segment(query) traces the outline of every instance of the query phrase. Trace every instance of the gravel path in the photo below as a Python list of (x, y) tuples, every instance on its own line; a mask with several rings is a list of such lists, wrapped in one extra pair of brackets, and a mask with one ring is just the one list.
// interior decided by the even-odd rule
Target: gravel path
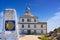
[(39, 40), (38, 37), (40, 35), (24, 35), (20, 37), (19, 40)]

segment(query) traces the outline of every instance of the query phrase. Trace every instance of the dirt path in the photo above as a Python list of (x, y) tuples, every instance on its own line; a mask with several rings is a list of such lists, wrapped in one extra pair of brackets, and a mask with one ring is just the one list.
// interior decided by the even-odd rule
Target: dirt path
[(22, 38), (21, 36), (19, 40), (39, 40), (38, 37), (38, 35), (23, 35)]

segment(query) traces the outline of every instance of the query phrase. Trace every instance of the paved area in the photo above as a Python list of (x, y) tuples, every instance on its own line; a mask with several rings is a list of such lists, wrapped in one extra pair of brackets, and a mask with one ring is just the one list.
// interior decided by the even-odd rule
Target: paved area
[(40, 40), (38, 39), (39, 35), (24, 35), (20, 37), (19, 40)]

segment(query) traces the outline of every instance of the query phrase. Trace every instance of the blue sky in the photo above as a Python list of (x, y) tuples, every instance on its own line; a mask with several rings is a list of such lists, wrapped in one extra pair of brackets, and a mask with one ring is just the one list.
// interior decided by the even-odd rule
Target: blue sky
[(1, 21), (0, 26), (0, 31), (2, 28), (2, 24), (1, 26), (2, 22), (2, 11), (7, 8), (12, 8), (16, 9), (18, 18), (24, 14), (26, 6), (28, 6), (25, 4), (30, 4), (29, 8), (30, 7), (31, 8), (30, 12), (34, 15), (39, 17), (39, 21), (46, 21), (48, 23), (47, 26), (48, 24), (47, 28), (48, 26), (48, 31), (50, 31), (60, 26), (59, 23), (60, 25), (60, 17), (59, 19), (60, 15), (60, 0), (0, 0), (0, 23)]

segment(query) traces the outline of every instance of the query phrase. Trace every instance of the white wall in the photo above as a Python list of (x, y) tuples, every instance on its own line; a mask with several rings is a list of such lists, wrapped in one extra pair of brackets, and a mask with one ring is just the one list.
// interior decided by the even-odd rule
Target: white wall
[(34, 24), (30, 24), (30, 28), (28, 28), (28, 24), (24, 24), (24, 28), (22, 28), (22, 24), (19, 24), (19, 30), (25, 30), (26, 33), (28, 29), (30, 29), (32, 34), (34, 31), (35, 29), (36, 31), (36, 32), (41, 34), (41, 30), (44, 30), (43, 33), (46, 34), (47, 28), (46, 30), (47, 25), (46, 24), (42, 24), (43, 26), (43, 28), (41, 28), (41, 24), (36, 24), (36, 28), (34, 28)]
[[(38, 24), (36, 25), (37, 29), (46, 29), (47, 25), (46, 27), (46, 24)], [(43, 28), (41, 28), (41, 25), (43, 25)]]
[(30, 24), (30, 28), (28, 28), (28, 24), (23, 24), (24, 26), (24, 28), (22, 28), (22, 24), (19, 24), (19, 29), (42, 29), (46, 29), (47, 25), (46, 27), (46, 24), (43, 24), (43, 28), (41, 28), (41, 24), (37, 24), (36, 23), (36, 28), (34, 28), (34, 26), (35, 24)]
[[(30, 22), (27, 22), (27, 19), (31, 19), (31, 22), (32, 23), (34, 23), (34, 18), (20, 18), (19, 22), (22, 23), (30, 23)], [(36, 19), (36, 23), (38, 21), (37, 17)], [(24, 19), (24, 22), (22, 22), (22, 19)]]
[(35, 30), (31, 30), (31, 33), (35, 32), (33, 31)]

